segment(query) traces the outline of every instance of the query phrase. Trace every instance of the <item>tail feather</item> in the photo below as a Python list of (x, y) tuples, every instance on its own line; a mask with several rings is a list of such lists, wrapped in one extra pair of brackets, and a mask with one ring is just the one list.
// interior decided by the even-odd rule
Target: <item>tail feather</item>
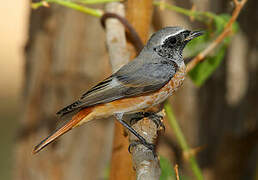
[(60, 128), (58, 129), (50, 135), (44, 139), (37, 145), (35, 146), (33, 150), (33, 154), (35, 154), (41, 150), (56, 139), (70, 130), (74, 127), (76, 127), (88, 114), (92, 112), (92, 108), (85, 108), (77, 113), (77, 114), (72, 117), (72, 119)]

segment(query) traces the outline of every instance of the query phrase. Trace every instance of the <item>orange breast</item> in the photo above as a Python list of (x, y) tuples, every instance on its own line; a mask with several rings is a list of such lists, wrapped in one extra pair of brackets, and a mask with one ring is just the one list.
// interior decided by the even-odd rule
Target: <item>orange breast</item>
[(145, 95), (140, 96), (121, 99), (109, 103), (98, 105), (94, 109), (98, 117), (99, 116), (109, 116), (115, 113), (122, 112), (126, 113), (129, 112), (136, 112), (150, 107), (161, 103), (162, 102), (175, 92), (182, 84), (184, 79), (185, 73), (185, 66), (181, 68), (180, 68), (171, 80), (162, 88), (154, 93), (150, 93)]

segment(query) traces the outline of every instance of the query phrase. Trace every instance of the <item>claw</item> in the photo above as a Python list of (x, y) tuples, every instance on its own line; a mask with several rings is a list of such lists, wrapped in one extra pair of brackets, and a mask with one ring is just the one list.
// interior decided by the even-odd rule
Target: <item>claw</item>
[[(123, 118), (123, 114), (119, 113), (114, 115), (116, 116), (116, 117), (119, 122), (133, 134), (139, 139), (138, 143), (137, 141), (129, 145), (128, 150), (131, 154), (131, 148), (132, 146), (136, 146), (138, 144), (142, 144), (146, 147), (151, 150), (155, 158), (156, 156), (155, 149), (155, 145), (147, 142), (142, 136), (135, 131), (136, 130), (132, 128), (127, 122), (123, 121), (122, 116)], [(142, 114), (143, 113), (140, 113), (140, 117)], [(143, 115), (145, 116), (145, 112)], [(136, 116), (136, 118), (138, 114), (139, 115), (138, 113)], [(160, 120), (158, 121), (162, 122)], [(146, 114), (149, 115), (151, 114)], [(160, 119), (160, 115), (159, 118)]]
[(152, 114), (149, 116), (150, 120), (151, 120), (155, 123), (158, 129), (164, 131), (165, 133), (165, 125), (162, 123), (161, 119), (164, 117), (156, 114)]
[(136, 146), (140, 144), (144, 145), (146, 147), (150, 150), (151, 150), (155, 158), (156, 156), (157, 158), (157, 155), (155, 151), (155, 146), (156, 148), (155, 144), (152, 144), (145, 141), (146, 142), (135, 141), (131, 143), (128, 148), (129, 153), (131, 153), (131, 148)]
[(131, 143), (128, 148), (129, 153), (131, 153), (131, 148), (136, 146), (142, 143), (138, 142), (140, 141), (135, 141)]
[(159, 128), (159, 130), (163, 131), (164, 134), (166, 129), (164, 124), (160, 121)]
[(130, 119), (130, 124), (134, 124), (138, 121), (146, 117), (149, 117), (156, 125), (158, 129), (164, 131), (165, 133), (165, 126), (162, 122), (161, 119), (164, 117), (156, 114), (157, 113), (149, 112), (140, 112), (138, 113), (133, 114), (135, 115), (134, 117)]

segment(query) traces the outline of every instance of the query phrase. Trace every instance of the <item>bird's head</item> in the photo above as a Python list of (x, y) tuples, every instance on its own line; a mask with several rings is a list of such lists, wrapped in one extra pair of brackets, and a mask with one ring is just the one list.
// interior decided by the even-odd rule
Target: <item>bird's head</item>
[(159, 56), (176, 61), (181, 61), (183, 60), (182, 56), (182, 52), (186, 44), (193, 39), (203, 34), (203, 32), (201, 31), (193, 31), (187, 30), (181, 27), (167, 27), (158, 31), (152, 35), (148, 42), (146, 46), (148, 50), (152, 50)]

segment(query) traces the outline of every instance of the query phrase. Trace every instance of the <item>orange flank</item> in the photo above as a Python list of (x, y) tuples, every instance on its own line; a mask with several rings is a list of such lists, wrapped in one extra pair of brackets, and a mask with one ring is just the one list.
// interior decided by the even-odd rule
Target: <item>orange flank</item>
[(52, 134), (43, 140), (37, 145), (35, 146), (33, 150), (33, 154), (37, 153), (38, 152), (46, 146), (62, 135), (70, 130), (74, 127), (83, 119), (90, 113), (92, 112), (92, 107), (83, 109), (71, 118), (73, 119), (71, 120), (66, 124)]

